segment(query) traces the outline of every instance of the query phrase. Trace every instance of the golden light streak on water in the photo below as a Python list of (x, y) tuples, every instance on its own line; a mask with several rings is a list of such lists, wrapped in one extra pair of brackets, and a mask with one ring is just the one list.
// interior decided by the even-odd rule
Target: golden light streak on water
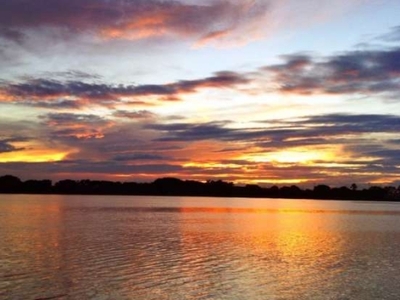
[(400, 295), (399, 281), (400, 207), (395, 203), (293, 200), (242, 199), (198, 197), (153, 197), (0, 195), (0, 298), (5, 300), (20, 299), (251, 299), (398, 299)]

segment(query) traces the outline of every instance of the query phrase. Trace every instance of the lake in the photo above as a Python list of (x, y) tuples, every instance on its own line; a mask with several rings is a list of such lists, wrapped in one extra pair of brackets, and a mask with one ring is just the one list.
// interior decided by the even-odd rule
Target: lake
[(25, 195), (0, 195), (0, 299), (204, 299), (400, 299), (400, 203), (336, 201), (180, 197)]

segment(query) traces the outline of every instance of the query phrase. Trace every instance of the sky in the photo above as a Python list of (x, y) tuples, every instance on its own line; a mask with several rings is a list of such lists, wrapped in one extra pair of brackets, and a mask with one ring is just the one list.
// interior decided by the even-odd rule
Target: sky
[(175, 0), (1, 0), (0, 9), (0, 174), (11, 174), (24, 179), (86, 179), (147, 182), (162, 177), (174, 177), (190, 180), (222, 180), (240, 184), (315, 186), (319, 184), (338, 186), (400, 185), (400, 0)]

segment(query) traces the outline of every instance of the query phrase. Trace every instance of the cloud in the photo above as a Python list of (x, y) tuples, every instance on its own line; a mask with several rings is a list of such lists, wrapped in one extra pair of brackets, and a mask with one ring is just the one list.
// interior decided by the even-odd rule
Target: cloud
[(102, 118), (96, 115), (88, 114), (81, 114), (61, 113), (51, 113), (44, 116), (42, 117), (47, 120), (47, 124), (50, 126), (69, 125), (74, 125), (78, 123), (94, 124), (98, 125), (100, 121), (101, 122), (104, 122)]
[(153, 113), (147, 110), (132, 111), (118, 110), (113, 113), (114, 118), (115, 117), (120, 118), (124, 118), (133, 120), (137, 120), (152, 119), (156, 117), (156, 114)]
[(134, 165), (129, 165), (124, 161), (119, 162), (113, 161), (109, 162), (105, 161), (100, 162), (91, 160), (67, 160), (69, 161), (38, 163), (0, 163), (0, 173), (11, 171), (24, 179), (29, 174), (36, 174), (35, 178), (47, 178), (50, 176), (53, 178), (77, 178), (82, 179), (82, 176), (87, 176), (89, 173), (91, 179), (102, 177), (105, 178), (109, 177), (115, 179), (115, 174), (131, 175), (140, 174), (148, 174), (154, 179), (163, 174), (181, 172), (185, 168), (179, 165), (158, 163), (160, 164), (149, 163)]
[(344, 142), (343, 136), (352, 136), (347, 142), (351, 142), (355, 135), (377, 133), (396, 133), (400, 131), (400, 117), (395, 115), (368, 115), (331, 114), (320, 116), (309, 116), (297, 121), (283, 120), (271, 120), (263, 122), (259, 127), (238, 129), (229, 127), (232, 122), (182, 123), (158, 124), (157, 123), (144, 125), (144, 128), (162, 132), (162, 136), (156, 140), (161, 141), (172, 141), (179, 142), (211, 140), (245, 142), (253, 142), (265, 147), (275, 147), (323, 144), (330, 143), (338, 143), (331, 138), (340, 138), (339, 142)]
[(96, 115), (90, 114), (55, 113), (49, 113), (40, 117), (48, 128), (50, 128), (52, 139), (64, 140), (75, 139), (81, 140), (92, 139), (100, 139), (104, 137), (104, 132), (107, 128), (112, 127), (114, 123), (108, 120), (102, 118)]
[[(321, 94), (350, 95), (354, 94), (373, 95), (379, 95), (389, 97), (399, 96), (400, 84), (400, 47), (383, 50), (350, 51), (326, 57), (319, 57), (308, 54), (295, 54), (283, 56), (284, 63), (262, 67), (257, 74), (228, 71), (215, 72), (212, 76), (190, 80), (179, 80), (174, 82), (162, 84), (143, 84), (139, 85), (127, 84), (109, 84), (79, 80), (70, 80), (64, 81), (53, 79), (29, 79), (23, 82), (1, 82), (0, 87), (0, 102), (9, 102), (32, 106), (52, 108), (77, 108), (88, 105), (101, 105), (112, 108), (122, 101), (126, 103), (136, 103), (146, 97), (152, 98), (148, 104), (152, 101), (179, 100), (181, 96), (197, 92), (202, 89), (222, 89), (226, 88), (237, 89), (245, 85), (256, 84), (261, 75), (264, 79), (267, 78), (274, 82), (278, 92), (304, 95)], [(75, 74), (78, 78), (97, 79), (84, 73), (80, 74), (68, 73), (68, 77)]]
[(60, 71), (56, 72), (52, 71), (46, 72), (43, 73), (43, 77), (47, 78), (51, 77), (52, 79), (57, 78), (64, 80), (68, 80), (72, 81), (77, 80), (89, 80), (87, 79), (94, 80), (98, 80), (102, 78), (101, 76), (94, 74), (82, 71), (76, 70), (70, 70), (66, 71)]
[[(0, 164), (0, 172), (11, 172), (23, 178), (33, 173), (36, 178), (49, 177), (58, 179), (67, 178), (115, 179), (117, 175), (126, 180), (152, 180), (161, 176), (176, 176), (186, 179), (194, 179), (205, 180), (211, 178), (218, 178), (240, 182), (296, 182), (306, 181), (310, 184), (315, 183), (346, 184), (350, 173), (353, 182), (374, 182), (383, 178), (388, 182), (398, 180), (399, 151), (396, 142), (396, 135), (400, 129), (400, 117), (393, 115), (358, 115), (336, 114), (308, 116), (295, 119), (272, 120), (255, 122), (256, 126), (249, 128), (235, 128), (232, 121), (201, 123), (178, 123), (162, 124), (153, 119), (150, 123), (135, 122), (124, 124), (110, 124), (107, 118), (86, 114), (53, 113), (41, 116), (42, 124), (47, 130), (34, 140), (50, 140), (66, 148), (76, 150), (63, 161), (42, 163), (14, 163)], [(250, 158), (302, 147), (304, 152), (331, 146), (342, 150), (345, 156), (313, 159), (311, 164), (287, 162), (276, 163), (272, 161), (255, 161)], [(9, 146), (23, 138), (19, 137), (1, 139), (2, 150), (12, 150)]]
[(25, 34), (24, 34), (18, 30), (10, 28), (4, 27), (0, 27), (0, 37), (2, 37), (6, 39), (6, 40), (10, 40), (13, 41), (18, 44), (22, 44), (25, 38)]
[(334, 7), (330, 0), (319, 0), (317, 7), (314, 0), (303, 0), (300, 6), (297, 0), (209, 0), (205, 1), (181, 0), (116, 0), (112, 1), (102, 0), (44, 0), (28, 1), (2, 0), (2, 9), (0, 13), (0, 28), (3, 32), (3, 37), (15, 41), (20, 41), (22, 35), (31, 36), (35, 33), (50, 34), (57, 32), (64, 42), (69, 36), (93, 36), (101, 40), (185, 40), (190, 42), (196, 47), (210, 45), (219, 47), (223, 46), (240, 45), (263, 38), (267, 35), (282, 29), (299, 28), (328, 20), (362, 3), (360, 0), (336, 0)]
[(14, 102), (15, 100), (12, 101), (16, 104), (26, 106), (41, 108), (50, 109), (50, 110), (54, 109), (58, 110), (59, 109), (77, 109), (81, 108), (84, 104), (84, 103), (78, 101), (72, 100), (66, 100), (59, 99), (55, 100), (48, 100), (42, 101), (38, 100), (34, 101), (22, 101)]
[(387, 42), (399, 42), (400, 40), (400, 26), (396, 26), (391, 28), (390, 32), (387, 33), (378, 37), (377, 39), (380, 40)]
[(144, 129), (149, 129), (159, 131), (164, 133), (162, 137), (157, 139), (160, 141), (198, 141), (212, 139), (229, 140), (231, 135), (235, 133), (236, 129), (225, 128), (226, 122), (210, 122), (208, 123), (197, 124), (183, 123), (161, 124), (156, 124), (158, 123), (144, 125)]
[(354, 152), (361, 156), (366, 157), (372, 157), (375, 159), (372, 163), (374, 167), (378, 170), (396, 171), (400, 165), (400, 149), (396, 146), (390, 145), (390, 139), (388, 142), (379, 140), (374, 143), (364, 144), (355, 144), (346, 146), (346, 150)]
[(233, 1), (221, 0), (205, 1), (200, 4), (196, 4), (185, 1), (133, 0), (100, 1), (94, 0), (57, 0), (23, 1), (3, 0), (0, 15), (0, 33), (6, 38), (14, 40), (21, 39), (22, 32), (32, 30), (38, 31), (47, 28), (57, 29), (72, 34), (82, 33), (93, 34), (105, 39), (128, 39), (132, 40), (164, 37), (181, 38), (186, 38), (207, 43), (222, 38), (217, 32), (225, 32), (224, 38), (234, 39), (240, 37), (239, 31), (253, 29), (256, 23), (263, 22), (268, 12), (267, 1)]
[(132, 87), (117, 86), (113, 86), (105, 84), (87, 83), (80, 81), (73, 81), (63, 82), (55, 80), (45, 79), (32, 79), (22, 83), (9, 83), (1, 87), (2, 94), (2, 98), (7, 100), (8, 99), (35, 100), (58, 99), (66, 97), (74, 97), (82, 99), (108, 99), (110, 100), (115, 99), (115, 96), (121, 96), (127, 93)]
[(391, 163), (394, 165), (400, 165), (400, 149), (379, 149), (381, 150), (373, 151), (366, 154), (368, 154), (375, 157), (381, 157), (382, 159), (383, 160)]
[(150, 160), (171, 160), (171, 159), (165, 156), (155, 154), (143, 153), (133, 153), (128, 154), (124, 154), (118, 155), (113, 158), (116, 161), (134, 161), (139, 160), (137, 161)]
[(282, 57), (286, 61), (282, 64), (264, 67), (263, 70), (272, 73), (275, 81), (279, 86), (278, 90), (282, 92), (307, 95), (320, 93), (329, 94), (382, 94), (384, 93), (397, 95), (400, 88), (400, 48), (393, 48), (395, 49), (368, 51), (351, 51), (329, 57), (317, 58), (310, 55), (290, 55)]
[[(129, 119), (125, 122), (118, 122), (112, 115), (100, 116), (92, 114), (74, 113), (47, 113), (39, 117), (40, 123), (39, 122), (41, 135), (35, 138), (39, 144), (45, 144), (54, 149), (67, 149), (68, 160), (88, 159), (101, 161), (138, 161), (139, 158), (143, 159), (150, 160), (149, 154), (158, 155), (152, 158), (159, 160), (163, 157), (167, 157), (169, 151), (174, 151), (173, 145), (158, 145), (150, 140), (156, 137), (153, 132), (143, 132), (140, 128), (142, 122), (148, 122), (148, 120), (135, 120)], [(139, 154), (148, 155), (139, 157)]]
[(213, 88), (219, 89), (226, 88), (233, 88), (250, 82), (246, 75), (227, 71), (216, 72), (213, 76), (195, 80), (182, 80), (167, 84), (121, 85), (116, 85), (100, 83), (89, 83), (82, 81), (62, 81), (47, 79), (30, 79), (24, 82), (20, 83), (3, 82), (0, 86), (0, 102), (7, 102), (16, 103), (33, 106), (46, 107), (72, 108), (92, 104), (108, 106), (112, 106), (123, 99), (131, 99), (136, 97), (151, 96), (161, 96), (161, 99), (178, 99), (181, 94), (195, 93), (198, 89)]
[[(160, 177), (168, 176), (179, 177), (185, 179), (206, 180), (211, 178), (246, 183), (254, 182), (264, 184), (268, 183), (272, 184), (277, 183), (282, 186), (286, 183), (293, 184), (300, 184), (304, 181), (307, 185), (323, 183), (335, 186), (348, 185), (353, 182), (373, 182), (380, 179), (383, 173), (388, 183), (398, 180), (398, 169), (362, 162), (357, 169), (350, 166), (355, 164), (351, 161), (349, 167), (344, 166), (340, 169), (336, 168), (333, 173), (331, 167), (304, 165), (290, 165), (283, 167), (278, 167), (272, 163), (257, 163), (242, 161), (234, 161), (230, 163), (237, 163), (241, 167), (219, 167), (209, 168), (192, 166), (186, 167), (181, 165), (168, 163), (149, 163), (129, 164), (125, 161), (112, 161), (71, 160), (67, 161), (43, 163), (0, 163), (0, 173), (7, 174), (11, 172), (24, 179), (30, 179), (31, 174), (35, 174), (35, 178), (50, 178), (57, 180), (68, 178), (79, 179), (89, 178), (94, 179), (106, 179), (128, 181), (150, 181)], [(348, 174), (351, 174), (351, 180), (349, 180)], [(117, 173), (121, 177), (114, 177)]]
[(0, 140), (0, 153), (3, 153), (12, 152), (24, 150), (26, 148), (21, 147), (17, 147), (12, 144), (14, 142), (26, 141), (24, 140), (26, 139), (16, 138), (9, 138), (11, 139), (6, 139)]

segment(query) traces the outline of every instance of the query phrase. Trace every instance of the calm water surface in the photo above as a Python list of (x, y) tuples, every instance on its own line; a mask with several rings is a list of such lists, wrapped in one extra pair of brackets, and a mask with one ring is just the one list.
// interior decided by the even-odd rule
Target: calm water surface
[(400, 299), (400, 204), (388, 203), (329, 201), (170, 197), (63, 196), (0, 195), (0, 299), (238, 299)]

